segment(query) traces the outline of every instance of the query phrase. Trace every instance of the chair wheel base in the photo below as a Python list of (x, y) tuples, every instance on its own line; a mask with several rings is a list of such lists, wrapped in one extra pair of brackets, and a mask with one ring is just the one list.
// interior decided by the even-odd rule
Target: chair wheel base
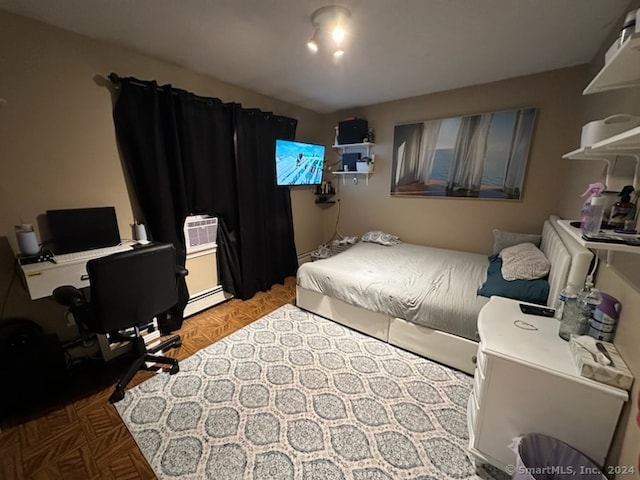
[(169, 370), (169, 374), (172, 375), (178, 373), (180, 369), (179, 368), (179, 364), (175, 364), (174, 366), (173, 364)]
[(124, 390), (116, 389), (113, 393), (109, 398), (109, 402), (111, 403), (115, 403), (120, 401), (124, 398), (125, 394)]
[(178, 340), (171, 346), (175, 349), (179, 348), (183, 345), (182, 344), (181, 340)]

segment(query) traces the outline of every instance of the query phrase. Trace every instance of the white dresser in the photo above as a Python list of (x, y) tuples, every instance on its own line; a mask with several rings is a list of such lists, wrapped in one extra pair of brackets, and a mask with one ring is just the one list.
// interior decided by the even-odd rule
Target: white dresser
[(574, 363), (567, 343), (558, 336), (558, 319), (522, 314), (519, 308), (519, 302), (499, 297), (492, 297), (479, 314), (478, 327), (480, 338), (473, 390), (468, 402), (468, 423), (470, 442), (470, 452), (482, 462), (487, 462), (503, 470), (515, 462), (515, 453), (508, 448), (515, 436), (528, 433), (542, 433), (566, 442), (600, 465), (604, 464), (621, 409), (628, 396), (627, 392), (580, 376)]

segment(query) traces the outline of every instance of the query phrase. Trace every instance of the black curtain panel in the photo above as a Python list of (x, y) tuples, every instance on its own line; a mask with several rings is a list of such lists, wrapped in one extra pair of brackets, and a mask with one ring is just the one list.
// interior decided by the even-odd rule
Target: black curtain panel
[(244, 279), (245, 297), (250, 297), (258, 291), (269, 289), (274, 283), (283, 283), (286, 276), (295, 276), (298, 265), (294, 239), (292, 211), (289, 187), (276, 187), (275, 174), (275, 139), (294, 139), (297, 120), (254, 109), (244, 109), (236, 106), (236, 174), (238, 189), (239, 224), (242, 244), (240, 262), (242, 274)]
[[(274, 147), (276, 138), (294, 139), (297, 120), (253, 110), (243, 109), (240, 105), (200, 96), (172, 87), (129, 77), (117, 80), (121, 89), (113, 112), (117, 138), (152, 239), (175, 244), (182, 265), (186, 258), (183, 228), (186, 215), (206, 213), (219, 217), (218, 240), (219, 278), (224, 289), (239, 298), (246, 299), (296, 273), (297, 265), (289, 190), (275, 187)], [(189, 298), (185, 285), (181, 285), (180, 313)], [(182, 316), (174, 315), (175, 329), (181, 325)]]
[[(114, 110), (114, 123), (120, 149), (136, 192), (151, 238), (159, 242), (171, 243), (175, 246), (178, 263), (184, 266), (186, 256), (183, 224), (188, 212), (188, 198), (184, 176), (184, 169), (176, 120), (174, 99), (171, 89), (166, 87), (161, 88), (154, 82), (147, 82), (143, 85), (125, 77), (120, 83), (120, 91)], [(182, 313), (188, 299), (188, 293), (185, 281), (181, 279), (179, 283), (179, 302), (172, 315), (159, 320), (159, 327), (164, 332), (180, 329), (182, 322)]]

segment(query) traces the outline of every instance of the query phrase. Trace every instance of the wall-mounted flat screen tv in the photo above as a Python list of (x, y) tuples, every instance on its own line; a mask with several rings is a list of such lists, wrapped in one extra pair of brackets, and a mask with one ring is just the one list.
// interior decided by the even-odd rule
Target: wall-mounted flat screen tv
[(277, 139), (275, 150), (276, 178), (277, 186), (295, 186), (318, 185), (322, 183), (325, 147), (320, 145)]

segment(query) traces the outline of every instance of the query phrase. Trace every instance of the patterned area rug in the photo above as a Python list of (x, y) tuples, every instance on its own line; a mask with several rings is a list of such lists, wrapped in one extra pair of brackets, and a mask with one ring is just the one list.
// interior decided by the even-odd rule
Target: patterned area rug
[(181, 372), (173, 376), (161, 373), (130, 390), (116, 408), (159, 479), (294, 479), (317, 480), (350, 479), (357, 480), (410, 479), (430, 480), (487, 478), (487, 473), (479, 477), (467, 456), (466, 404), (471, 390), (471, 377), (396, 348), (290, 305), (286, 305), (181, 362)]

